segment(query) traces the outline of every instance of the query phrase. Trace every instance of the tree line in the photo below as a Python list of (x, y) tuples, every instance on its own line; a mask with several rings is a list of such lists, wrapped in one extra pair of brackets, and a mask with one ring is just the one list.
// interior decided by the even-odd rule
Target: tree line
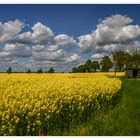
[[(54, 73), (55, 71), (53, 67), (50, 67), (48, 71), (43, 71), (41, 68), (36, 71), (31, 71), (31, 69), (28, 69), (24, 72), (27, 73)], [(12, 68), (13, 67), (9, 67), (6, 72), (9, 73), (13, 73)]]
[(128, 53), (128, 52), (120, 50), (112, 53), (112, 57), (110, 58), (109, 56), (105, 56), (99, 61), (101, 62), (97, 61), (94, 61), (90, 60), (90, 59), (85, 62), (85, 64), (80, 65), (77, 67), (73, 67), (72, 70), (73, 73), (82, 72), (96, 72), (98, 69), (98, 71), (107, 72), (112, 68), (115, 70), (113, 71), (119, 71), (117, 72), (124, 71), (126, 69), (132, 68), (136, 68), (140, 67), (140, 49), (135, 49)]
[[(126, 70), (124, 69), (135, 68), (140, 68), (140, 49), (136, 49), (129, 52), (124, 51), (120, 50), (115, 52), (112, 52), (112, 56), (111, 57), (107, 56), (102, 57), (100, 61), (92, 60), (88, 59), (84, 64), (77, 66), (79, 67), (74, 67), (72, 68), (72, 72), (75, 73), (82, 72), (80, 73), (91, 72), (97, 72), (95, 71), (108, 72), (112, 67), (114, 71), (118, 71), (118, 72)], [(27, 69), (26, 72), (27, 73), (54, 73), (55, 71), (53, 67), (50, 67), (48, 71), (43, 71), (41, 68), (36, 71), (32, 71), (31, 69)], [(9, 67), (6, 72), (9, 73), (15, 72), (13, 70), (12, 72), (12, 67)]]

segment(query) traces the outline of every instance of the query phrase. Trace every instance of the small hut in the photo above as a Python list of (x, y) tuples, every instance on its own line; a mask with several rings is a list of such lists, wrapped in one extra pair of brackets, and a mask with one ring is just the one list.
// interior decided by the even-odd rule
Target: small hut
[(131, 69), (126, 69), (125, 72), (125, 76), (130, 77), (140, 77), (140, 69), (138, 68), (129, 68)]

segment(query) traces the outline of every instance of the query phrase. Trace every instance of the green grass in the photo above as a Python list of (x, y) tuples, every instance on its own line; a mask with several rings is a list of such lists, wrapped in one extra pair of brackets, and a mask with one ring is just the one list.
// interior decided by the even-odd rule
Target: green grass
[(114, 108), (110, 110), (105, 114), (99, 114), (96, 116), (91, 116), (91, 119), (88, 121), (80, 125), (70, 126), (69, 130), (65, 130), (61, 131), (53, 132), (47, 135), (65, 135), (74, 136), (72, 135), (79, 136), (139, 136), (140, 134), (140, 80), (133, 80), (125, 78), (123, 78), (122, 81), (123, 83), (121, 91), (119, 93), (121, 97), (117, 104)]

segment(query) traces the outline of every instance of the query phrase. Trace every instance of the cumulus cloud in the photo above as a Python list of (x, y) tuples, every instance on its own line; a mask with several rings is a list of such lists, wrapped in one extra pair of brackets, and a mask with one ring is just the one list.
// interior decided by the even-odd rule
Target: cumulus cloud
[(123, 15), (123, 16), (119, 14), (116, 14), (109, 17), (104, 18), (106, 19), (101, 20), (100, 24), (97, 25), (98, 29), (99, 28), (103, 26), (114, 27), (121, 27), (129, 24), (134, 21), (132, 20), (134, 19), (132, 19), (126, 15)]
[(93, 38), (91, 34), (88, 34), (86, 35), (81, 36), (77, 39), (79, 39), (79, 43), (80, 49), (81, 52), (86, 53), (92, 51), (92, 49), (93, 49), (95, 45), (93, 40), (94, 36)]
[(12, 55), (11, 54), (11, 53), (3, 51), (0, 51), (0, 62), (7, 61), (12, 61), (13, 59)]
[(39, 45), (32, 46), (32, 50), (35, 52), (40, 52), (44, 50), (45, 46), (43, 45), (37, 44)]
[(16, 43), (14, 44), (8, 44), (10, 43), (6, 44), (3, 50), (7, 53), (8, 53), (13, 56), (20, 57), (28, 57), (32, 55), (32, 51), (31, 50), (27, 45), (23, 44)]
[[(4, 44), (2, 46), (0, 49), (0, 60), (1, 60), (0, 64), (2, 64), (2, 62), (8, 62), (4, 64), (7, 65), (11, 64), (15, 66), (16, 65), (26, 66), (26, 64), (31, 66), (36, 65), (46, 65), (47, 62), (47, 64), (60, 67), (60, 64), (65, 65), (69, 64), (70, 65), (71, 65), (78, 62), (80, 58), (79, 54), (68, 52), (70, 51), (77, 46), (77, 41), (72, 37), (65, 34), (61, 34), (55, 35), (53, 31), (47, 26), (43, 24), (40, 22), (38, 22), (31, 27), (31, 31), (22, 32), (23, 27), (24, 29), (25, 23), (20, 21), (21, 20), (16, 20), (14, 21), (10, 21), (3, 23), (0, 22), (0, 42)], [(20, 61), (19, 57), (23, 57), (28, 59), (28, 62), (24, 62)], [(29, 58), (26, 57), (31, 57)]]
[(66, 58), (66, 62), (76, 62), (80, 60), (80, 56), (77, 54), (72, 54), (74, 55), (70, 55), (70, 56)]
[(66, 50), (76, 46), (77, 44), (76, 40), (72, 39), (74, 38), (64, 34), (58, 34), (60, 35), (55, 36), (54, 41), (55, 39), (56, 44), (58, 47), (63, 49)]
[(101, 53), (96, 53), (91, 56), (92, 59), (101, 60), (102, 57), (103, 59), (103, 57), (108, 55), (109, 54), (103, 52)]
[[(51, 66), (62, 69), (62, 65), (67, 69), (77, 65), (82, 64), (87, 56), (91, 55), (91, 58), (94, 59), (100, 60), (103, 56), (107, 55), (111, 55), (112, 52), (119, 50), (125, 50), (129, 52), (131, 49), (140, 48), (140, 42), (138, 37), (140, 36), (140, 25), (132, 25), (133, 19), (125, 15), (116, 14), (105, 18), (101, 20), (96, 27), (91, 33), (79, 36), (77, 40), (71, 36), (65, 34), (61, 34), (55, 35), (51, 28), (44, 24), (38, 22), (31, 26), (31, 30), (25, 32), (24, 33), (22, 29), (26, 26), (25, 23), (19, 20), (5, 22), (5, 23), (0, 22), (0, 44), (1, 42), (0, 51), (0, 64), (11, 64), (23, 66), (28, 67), (28, 66), (33, 67), (42, 66), (47, 67)], [(28, 59), (24, 62), (20, 61), (20, 57)], [(88, 52), (90, 54), (84, 54)]]
[(56, 51), (50, 52), (44, 51), (36, 53), (37, 52), (33, 52), (33, 59), (39, 61), (51, 60), (54, 61), (61, 61), (63, 59), (64, 55), (64, 51), (61, 49)]
[(53, 43), (49, 45), (49, 44), (40, 45), (40, 44), (32, 46), (32, 53), (33, 53), (32, 57), (33, 61), (39, 62), (40, 60), (40, 64), (49, 63), (49, 64), (54, 66), (65, 65), (69, 64), (70, 66), (73, 63), (77, 63), (79, 61), (80, 57), (77, 53), (72, 54), (74, 53), (69, 52), (69, 50), (75, 48), (75, 47), (77, 44), (76, 39), (75, 41), (73, 37), (64, 34), (60, 34), (54, 37), (54, 41)]
[(29, 31), (21, 33), (21, 32), (25, 25), (25, 23), (19, 20), (14, 20), (16, 21), (9, 21), (4, 23), (0, 22), (0, 42), (4, 43), (8, 42), (13, 43), (13, 42), (24, 43), (43, 44), (46, 44), (52, 42), (53, 42), (54, 36), (54, 34), (52, 30), (48, 27), (44, 25), (40, 22), (38, 22), (31, 27), (32, 31), (31, 32)]
[[(40, 55), (36, 54), (34, 54), (39, 56), (35, 56), (26, 63), (26, 67), (29, 68), (36, 68), (34, 69), (43, 68), (41, 69), (46, 70), (50, 68), (51, 67), (55, 67), (53, 68), (57, 71), (68, 71), (70, 70), (75, 66), (79, 65), (81, 62), (81, 57), (77, 54), (76, 53), (72, 54), (72, 53), (70, 54), (65, 51), (64, 54), (64, 56), (62, 57), (57, 57), (57, 61), (55, 56), (54, 58), (53, 55), (54, 55), (53, 53), (49, 54), (51, 56), (47, 57), (49, 55), (44, 53), (44, 55), (42, 55), (42, 58)], [(38, 59), (34, 59), (34, 57), (36, 58)], [(51, 58), (53, 59), (48, 59)]]
[(119, 44), (109, 44), (102, 46), (96, 46), (96, 53), (103, 53), (101, 52), (109, 53), (114, 52), (118, 50), (125, 50), (127, 46), (128, 45), (117, 43)]
[(52, 30), (48, 27), (42, 24), (41, 22), (37, 22), (32, 28), (32, 32), (25, 32), (19, 35), (18, 38), (19, 41), (27, 43), (43, 44), (47, 44), (53, 41), (54, 34)]
[(56, 51), (60, 49), (60, 47), (58, 45), (54, 44), (55, 45), (50, 45), (45, 48), (45, 50), (51, 52), (52, 51)]
[(108, 55), (112, 52), (119, 50), (126, 50), (128, 51), (130, 49), (137, 48), (139, 43), (138, 42), (136, 43), (137, 38), (140, 36), (140, 26), (136, 25), (130, 25), (133, 21), (134, 20), (125, 15), (121, 15), (118, 14), (114, 15), (113, 15), (102, 20), (101, 19), (99, 24), (98, 24), (96, 29), (94, 30), (89, 34), (83, 35), (79, 37), (79, 44), (81, 52), (84, 53), (92, 52), (93, 55), (90, 57), (94, 58), (98, 58), (97, 59), (103, 56), (104, 56), (104, 54)]
[(4, 23), (0, 22), (0, 42), (3, 42), (1, 43), (11, 41), (16, 39), (18, 35), (22, 30), (23, 26), (24, 28), (24, 23), (19, 20), (14, 20), (16, 21), (9, 21)]
[(135, 25), (126, 25), (128, 26), (118, 27), (111, 28), (107, 26), (104, 26), (96, 29), (96, 31), (91, 34), (92, 37), (94, 42), (96, 42), (96, 44), (101, 46), (103, 45), (115, 43), (127, 43), (127, 41), (130, 41), (134, 39), (140, 35), (140, 27), (137, 25), (133, 26)]
[(80, 58), (80, 56), (79, 55), (75, 53), (73, 54), (65, 51), (61, 49), (54, 51), (49, 51), (51, 52), (47, 51), (37, 52), (33, 52), (33, 60), (38, 61), (45, 61), (60, 62), (64, 62), (69, 63), (78, 61)]

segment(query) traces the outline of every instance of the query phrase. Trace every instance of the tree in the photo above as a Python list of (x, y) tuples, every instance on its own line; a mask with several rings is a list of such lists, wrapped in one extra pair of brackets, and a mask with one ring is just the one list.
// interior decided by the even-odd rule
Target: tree
[(50, 67), (48, 71), (48, 73), (54, 73), (54, 71), (55, 71), (53, 67)]
[(100, 68), (100, 65), (98, 61), (93, 61), (92, 63), (92, 67), (95, 72), (98, 71), (96, 70)]
[(122, 71), (124, 67), (124, 65), (126, 65), (127, 58), (126, 60), (127, 56), (127, 53), (121, 50), (114, 52), (113, 55), (113, 59), (115, 67), (115, 71)]
[(78, 72), (78, 68), (77, 67), (73, 67), (72, 70), (73, 73), (77, 73)]
[(26, 73), (27, 71), (27, 73), (31, 73), (31, 69), (27, 69)]
[(101, 61), (100, 63), (101, 65), (101, 71), (106, 72), (108, 72), (111, 67), (112, 69), (113, 64), (109, 57), (110, 56), (104, 56)]
[(43, 73), (43, 70), (40, 68), (41, 69), (37, 70), (37, 73)]
[(12, 68), (10, 66), (7, 70), (7, 72), (9, 75), (12, 71)]
[(138, 63), (139, 59), (138, 56), (138, 52), (135, 50), (134, 52), (133, 50), (131, 54), (127, 52), (120, 50), (118, 51), (113, 53), (113, 59), (116, 70), (117, 71), (123, 71), (124, 69), (124, 65), (126, 69), (127, 68), (132, 68), (133, 66), (137, 68), (139, 61)]
[(132, 68), (133, 64), (132, 59), (132, 57), (129, 53), (125, 52), (124, 56), (123, 60), (124, 58), (124, 62), (125, 68)]
[(132, 50), (132, 55), (131, 53), (132, 61), (132, 62), (135, 68), (139, 68), (137, 67), (140, 66), (140, 50), (138, 49), (134, 49), (136, 50)]
[(84, 73), (88, 70), (87, 69), (86, 65), (82, 65), (78, 66), (78, 72), (80, 72)]
[(86, 70), (89, 72), (91, 72), (92, 66), (92, 61), (89, 59), (88, 59), (85, 64)]

